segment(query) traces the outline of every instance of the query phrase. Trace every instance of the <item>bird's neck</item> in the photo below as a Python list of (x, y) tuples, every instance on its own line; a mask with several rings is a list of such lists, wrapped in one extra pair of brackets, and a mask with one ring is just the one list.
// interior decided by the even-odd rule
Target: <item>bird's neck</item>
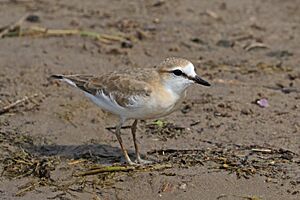
[(177, 84), (177, 82), (171, 83), (171, 85), (169, 81), (168, 83), (165, 83), (163, 84), (165, 88), (166, 89), (175, 94), (179, 96), (183, 96), (184, 95), (186, 90), (190, 84)]

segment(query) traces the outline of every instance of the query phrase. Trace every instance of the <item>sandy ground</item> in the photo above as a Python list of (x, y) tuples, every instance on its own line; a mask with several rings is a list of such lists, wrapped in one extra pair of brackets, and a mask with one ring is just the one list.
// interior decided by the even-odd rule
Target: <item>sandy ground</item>
[[(1, 199), (223, 199), (300, 199), (300, 60), (300, 3), (296, 0), (241, 1), (237, 0), (136, 1), (56, 0), (49, 1), (19, 0), (1, 0), (0, 5), (0, 20), (1, 32), (24, 16), (32, 15), (21, 23), (21, 30), (38, 26), (50, 29), (78, 29), (95, 33), (107, 34), (108, 37), (97, 40), (89, 36), (61, 34), (57, 36), (32, 34), (22, 37), (3, 37), (0, 42), (0, 109), (27, 96), (37, 95), (0, 115), (0, 149), (1, 161), (0, 193)], [(151, 67), (170, 56), (184, 57), (192, 61), (201, 75), (214, 85), (210, 88), (191, 86), (186, 100), (180, 109), (157, 123), (152, 121), (142, 122), (137, 130), (143, 156), (172, 168), (135, 170), (128, 172), (104, 173), (81, 177), (73, 175), (101, 165), (112, 166), (123, 160), (116, 138), (107, 128), (115, 125), (116, 119), (99, 109), (85, 98), (81, 92), (62, 83), (49, 81), (49, 75), (59, 73), (86, 73), (99, 74), (123, 68)], [(123, 129), (123, 137), (131, 155), (134, 151), (129, 129)], [(257, 105), (256, 100), (264, 98), (268, 100), (269, 106), (264, 108)], [(8, 33), (19, 31), (11, 29)]]

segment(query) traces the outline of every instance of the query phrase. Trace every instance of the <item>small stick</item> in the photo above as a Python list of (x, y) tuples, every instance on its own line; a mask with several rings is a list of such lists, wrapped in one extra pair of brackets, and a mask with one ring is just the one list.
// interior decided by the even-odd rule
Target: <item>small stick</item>
[(27, 192), (31, 190), (36, 186), (34, 185), (29, 185), (29, 186), (25, 188), (20, 190), (14, 195), (19, 196), (20, 196)]
[[(127, 125), (129, 126), (122, 126), (121, 129), (130, 129), (131, 127), (131, 125)], [(117, 128), (115, 127), (106, 127), (107, 130), (114, 130)]]
[(170, 168), (173, 166), (170, 164), (159, 164), (157, 165), (139, 166), (107, 166), (90, 170), (85, 172), (80, 172), (82, 173), (75, 174), (75, 176), (82, 176), (93, 175), (101, 173), (110, 172), (121, 172), (136, 171), (155, 170), (160, 170), (168, 168)]
[(38, 94), (35, 94), (29, 97), (26, 96), (21, 99), (18, 100), (6, 106), (5, 106), (1, 109), (0, 110), (0, 115), (5, 113), (8, 112), (9, 112), (9, 110), (15, 107), (21, 103), (22, 103), (30, 99), (38, 96)]
[(255, 42), (251, 44), (245, 46), (244, 49), (247, 51), (249, 51), (256, 48), (268, 48), (268, 46), (262, 43), (258, 42)]
[(68, 161), (68, 165), (74, 165), (79, 164), (83, 162), (86, 162), (86, 160), (81, 159), (79, 160), (73, 160), (69, 162)]
[(206, 10), (205, 13), (206, 14), (211, 17), (217, 20), (220, 20), (221, 18), (218, 14), (210, 10)]
[(15, 24), (17, 25), (4, 27), (2, 32), (0, 32), (0, 38), (5, 36), (9, 37), (26, 36), (40, 36), (38, 37), (45, 36), (57, 36), (74, 35), (78, 35), (82, 37), (88, 37), (96, 39), (101, 42), (104, 43), (109, 44), (116, 41), (121, 42), (126, 40), (126, 36), (119, 35), (115, 35), (103, 34), (95, 32), (76, 29), (49, 29), (44, 27), (34, 26), (25, 29), (21, 31), (22, 30), (11, 31), (15, 28), (20, 25), (21, 21), (17, 23)]
[(25, 19), (26, 19), (27, 15), (23, 15), (25, 16), (22, 16), (19, 20), (3, 29), (0, 33), (0, 38), (2, 38), (4, 36), (10, 31), (16, 28), (22, 24)]
[(17, 196), (21, 196), (25, 193), (32, 190), (42, 182), (40, 181), (33, 183), (30, 185), (24, 188), (17, 191), (15, 195)]
[(251, 151), (257, 152), (270, 153), (273, 151), (269, 149), (258, 149), (254, 148), (250, 150), (253, 150)]
[(127, 172), (135, 169), (135, 167), (133, 166), (105, 166), (107, 167), (103, 167), (96, 169), (91, 170), (84, 172), (79, 173), (74, 176), (84, 176), (97, 174), (101, 173), (110, 172)]

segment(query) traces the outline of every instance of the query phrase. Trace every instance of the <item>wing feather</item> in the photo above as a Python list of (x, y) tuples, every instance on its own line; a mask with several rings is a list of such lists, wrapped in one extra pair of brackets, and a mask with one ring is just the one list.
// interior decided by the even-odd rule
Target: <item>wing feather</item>
[(151, 87), (149, 83), (149, 77), (144, 74), (140, 74), (131, 70), (126, 73), (112, 73), (101, 76), (87, 75), (71, 75), (63, 76), (63, 78), (71, 81), (79, 88), (89, 94), (96, 96), (102, 96), (104, 95), (114, 101), (120, 106), (128, 108), (134, 108), (139, 107), (139, 98), (144, 98), (151, 95), (152, 91)]

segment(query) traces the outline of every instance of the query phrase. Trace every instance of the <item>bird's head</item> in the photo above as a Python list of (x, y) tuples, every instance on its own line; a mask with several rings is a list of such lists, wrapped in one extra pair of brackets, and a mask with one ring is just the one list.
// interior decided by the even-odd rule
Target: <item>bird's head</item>
[(195, 68), (193, 64), (189, 61), (185, 59), (179, 58), (168, 58), (162, 62), (158, 65), (158, 69), (157, 69), (160, 75), (164, 85), (173, 91), (180, 93), (184, 91), (187, 87), (194, 83), (206, 86), (211, 86), (209, 85), (211, 84), (204, 80), (195, 72)]

